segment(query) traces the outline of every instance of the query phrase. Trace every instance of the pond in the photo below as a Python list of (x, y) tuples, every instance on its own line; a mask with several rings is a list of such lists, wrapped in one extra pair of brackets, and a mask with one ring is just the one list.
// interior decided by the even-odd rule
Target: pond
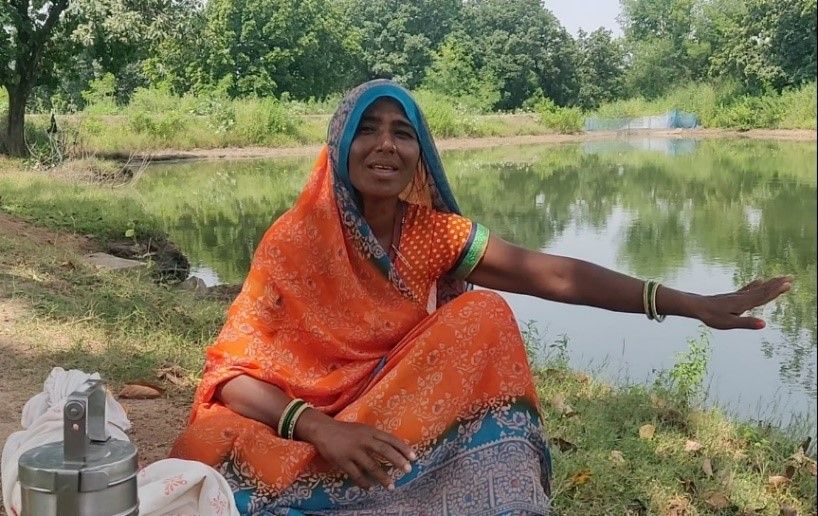
[[(442, 157), (463, 213), (510, 241), (534, 249), (581, 258), (640, 278), (655, 278), (672, 287), (702, 293), (717, 293), (732, 290), (752, 279), (786, 273), (796, 277), (792, 292), (758, 312), (769, 322), (763, 331), (715, 331), (708, 334), (712, 348), (707, 383), (708, 399), (739, 417), (816, 428), (816, 142), (793, 142), (642, 138), (448, 152)], [(273, 160), (198, 162), (151, 166), (136, 186), (148, 212), (162, 220), (172, 239), (192, 261), (193, 273), (210, 284), (243, 282), (256, 243), (268, 225), (289, 207), (305, 180), (314, 158)], [(702, 331), (697, 321), (671, 317), (659, 325), (638, 314), (622, 314), (554, 303), (524, 296), (506, 295), (521, 325), (534, 325), (546, 345), (544, 353), (567, 352), (571, 365), (615, 382), (651, 382), (657, 371), (669, 369)]]

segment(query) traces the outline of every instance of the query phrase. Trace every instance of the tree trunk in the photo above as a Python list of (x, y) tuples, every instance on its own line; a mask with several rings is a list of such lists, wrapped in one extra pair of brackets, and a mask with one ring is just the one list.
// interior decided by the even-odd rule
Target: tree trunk
[(10, 156), (24, 157), (28, 156), (28, 149), (25, 142), (24, 123), (25, 109), (28, 93), (24, 88), (7, 88), (9, 100), (8, 114), (6, 132), (6, 150)]

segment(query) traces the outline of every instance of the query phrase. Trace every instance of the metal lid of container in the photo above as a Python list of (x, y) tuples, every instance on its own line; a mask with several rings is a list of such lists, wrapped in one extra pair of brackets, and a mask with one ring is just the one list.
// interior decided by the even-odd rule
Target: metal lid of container
[(63, 442), (50, 443), (25, 452), (19, 459), (19, 476), (21, 484), (27, 487), (56, 493), (61, 477), (79, 475), (78, 491), (82, 492), (97, 491), (122, 482), (134, 477), (137, 470), (137, 449), (131, 442), (114, 439), (110, 439), (103, 443), (90, 443), (85, 462), (80, 464), (65, 462)]

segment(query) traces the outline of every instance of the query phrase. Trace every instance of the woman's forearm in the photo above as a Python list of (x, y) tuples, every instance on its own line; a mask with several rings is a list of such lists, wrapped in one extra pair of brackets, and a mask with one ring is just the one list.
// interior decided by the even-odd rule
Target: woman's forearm
[[(247, 375), (240, 375), (226, 382), (217, 390), (216, 397), (226, 406), (233, 411), (241, 415), (261, 422), (273, 428), (277, 428), (279, 420), (284, 410), (292, 399), (279, 388), (273, 385)], [(312, 442), (314, 433), (327, 423), (333, 421), (330, 417), (314, 409), (308, 409), (300, 417), (295, 428), (295, 437), (300, 440)]]
[[(643, 293), (644, 281), (582, 260), (551, 255), (549, 259), (551, 271), (540, 270), (539, 274), (534, 275), (531, 294), (561, 302), (592, 306), (620, 312), (645, 313)], [(702, 296), (673, 289), (663, 285), (656, 292), (656, 309), (659, 314), (698, 318)]]
[[(508, 243), (496, 237), (492, 237), (481, 262), (468, 278), (474, 283), (489, 288), (534, 296), (553, 301), (592, 306), (619, 312), (644, 313), (643, 291), (644, 285), (643, 281), (582, 260), (528, 250)], [(700, 318), (705, 297), (680, 291), (663, 286), (658, 289), (656, 296), (656, 307), (659, 314)]]

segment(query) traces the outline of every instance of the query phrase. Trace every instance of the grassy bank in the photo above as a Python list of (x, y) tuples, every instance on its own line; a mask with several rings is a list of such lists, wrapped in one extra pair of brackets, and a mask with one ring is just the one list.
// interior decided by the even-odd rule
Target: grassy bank
[(614, 102), (600, 107), (591, 115), (603, 118), (626, 118), (662, 114), (674, 109), (690, 112), (698, 115), (700, 124), (706, 128), (751, 129), (755, 128), (774, 129), (816, 129), (816, 83), (812, 82), (796, 89), (777, 94), (773, 93), (757, 96), (746, 95), (736, 92), (734, 88), (728, 85), (718, 87), (708, 84), (694, 84), (678, 88), (657, 99), (649, 100), (638, 98)]
[[(692, 341), (689, 351), (653, 385), (612, 386), (566, 367), (567, 339), (553, 342), (525, 328), (530, 349), (545, 348), (548, 360), (537, 367), (536, 376), (553, 450), (555, 466), (554, 503), (557, 514), (812, 514), (816, 503), (814, 461), (799, 452), (799, 440), (773, 428), (729, 420), (720, 410), (701, 410), (696, 406), (707, 358), (705, 338)], [(52, 364), (98, 371), (115, 385), (134, 380), (156, 381), (158, 371), (173, 365), (181, 368), (182, 385), (171, 389), (175, 396), (189, 397), (203, 362), (202, 348), (211, 341), (222, 324), (227, 301), (197, 297), (188, 292), (153, 283), (148, 272), (99, 273), (83, 263), (77, 251), (0, 233), (0, 302), (12, 302), (24, 314), (15, 318), (11, 330), (26, 349), (7, 350), (42, 368), (42, 378)], [(88, 185), (84, 180), (20, 172), (20, 162), (0, 161), (0, 211), (64, 232), (95, 235), (95, 240), (121, 238), (129, 228), (136, 227), (133, 238), (154, 238), (157, 224), (144, 214), (127, 189), (109, 184)]]
[[(82, 112), (57, 116), (61, 130), (60, 144), (65, 154), (75, 157), (110, 155), (126, 156), (131, 153), (165, 149), (181, 150), (255, 146), (282, 147), (323, 143), (331, 114), (340, 99), (333, 98), (318, 102), (300, 102), (287, 99), (230, 99), (214, 97), (174, 96), (160, 90), (138, 89), (127, 106), (116, 106), (108, 84), (98, 80), (87, 94), (88, 104)], [(591, 112), (557, 106), (547, 99), (531, 99), (525, 112), (514, 113), (483, 113), (468, 99), (458, 99), (426, 91), (417, 91), (416, 96), (436, 137), (479, 137), (581, 132), (585, 117), (622, 118), (662, 114), (674, 108), (695, 113), (704, 128), (749, 129), (816, 129), (816, 83), (810, 83), (798, 89), (759, 96), (745, 95), (728, 86), (697, 84), (681, 87), (653, 101), (637, 98), (613, 102)], [(51, 145), (46, 134), (50, 119), (45, 115), (30, 115), (28, 119), (27, 138), (36, 156), (50, 151)]]

